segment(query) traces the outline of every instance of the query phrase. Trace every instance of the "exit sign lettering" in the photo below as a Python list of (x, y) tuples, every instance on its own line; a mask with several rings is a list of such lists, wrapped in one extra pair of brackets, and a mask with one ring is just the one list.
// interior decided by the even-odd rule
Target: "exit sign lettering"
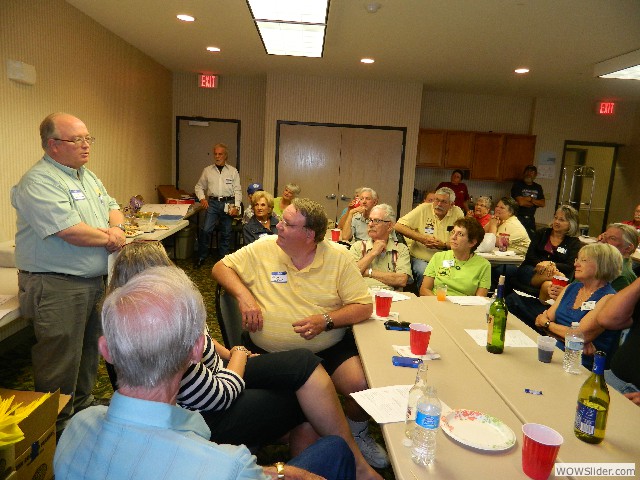
[(198, 85), (201, 88), (217, 88), (218, 79), (218, 75), (199, 74)]
[(601, 115), (613, 115), (614, 113), (615, 103), (613, 102), (599, 102), (597, 112)]

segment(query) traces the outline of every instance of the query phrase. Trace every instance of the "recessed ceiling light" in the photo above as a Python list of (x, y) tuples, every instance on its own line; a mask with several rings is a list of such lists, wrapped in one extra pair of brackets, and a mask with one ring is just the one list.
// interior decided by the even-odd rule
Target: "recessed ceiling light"
[(374, 63), (375, 61), (374, 59), (370, 58), (363, 58), (359, 61), (361, 61), (361, 63), (370, 64)]
[(188, 15), (184, 14), (180, 14), (176, 16), (179, 20), (187, 22), (193, 22), (195, 21), (195, 17)]
[(210, 46), (206, 48), (207, 51), (212, 52), (218, 52), (222, 51), (219, 49), (221, 48)]
[(524, 74), (529, 73), (530, 70), (527, 68), (518, 68), (513, 71), (517, 74)]

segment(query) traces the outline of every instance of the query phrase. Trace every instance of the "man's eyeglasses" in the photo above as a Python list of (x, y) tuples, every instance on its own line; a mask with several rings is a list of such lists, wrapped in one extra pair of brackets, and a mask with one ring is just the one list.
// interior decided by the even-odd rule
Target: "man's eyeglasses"
[(288, 223), (284, 218), (280, 222), (284, 224), (284, 226), (293, 228), (294, 227), (301, 227), (305, 228), (307, 226), (305, 225), (295, 225)]
[(95, 137), (89, 136), (85, 136), (87, 137), (76, 137), (72, 139), (67, 139), (53, 138), (54, 140), (66, 142), (76, 144), (74, 145), (79, 146), (81, 145), (85, 142), (90, 145), (94, 144), (96, 140)]
[(380, 219), (372, 219), (370, 218), (366, 220), (367, 225), (368, 224), (373, 223), (377, 225), (379, 225), (385, 223), (389, 223), (392, 221)]

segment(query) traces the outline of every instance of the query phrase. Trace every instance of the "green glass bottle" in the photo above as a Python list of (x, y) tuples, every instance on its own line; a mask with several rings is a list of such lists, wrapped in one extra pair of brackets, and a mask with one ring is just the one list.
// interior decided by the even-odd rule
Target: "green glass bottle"
[(499, 354), (503, 353), (505, 337), (508, 311), (504, 298), (504, 292), (505, 276), (501, 274), (497, 288), (497, 295), (490, 307), (487, 319), (487, 343), (486, 348), (490, 353)]
[(574, 430), (576, 437), (585, 442), (593, 444), (598, 444), (604, 440), (610, 399), (608, 388), (604, 378), (605, 359), (606, 359), (605, 353), (601, 352), (596, 352), (594, 356), (594, 361), (592, 373), (582, 386), (579, 392), (575, 419)]

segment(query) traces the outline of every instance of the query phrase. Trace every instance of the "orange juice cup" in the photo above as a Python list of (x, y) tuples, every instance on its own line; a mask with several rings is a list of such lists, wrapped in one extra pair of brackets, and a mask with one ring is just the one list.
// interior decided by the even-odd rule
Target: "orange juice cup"
[(436, 290), (437, 300), (440, 301), (444, 301), (446, 300), (447, 292), (447, 285), (439, 285)]

